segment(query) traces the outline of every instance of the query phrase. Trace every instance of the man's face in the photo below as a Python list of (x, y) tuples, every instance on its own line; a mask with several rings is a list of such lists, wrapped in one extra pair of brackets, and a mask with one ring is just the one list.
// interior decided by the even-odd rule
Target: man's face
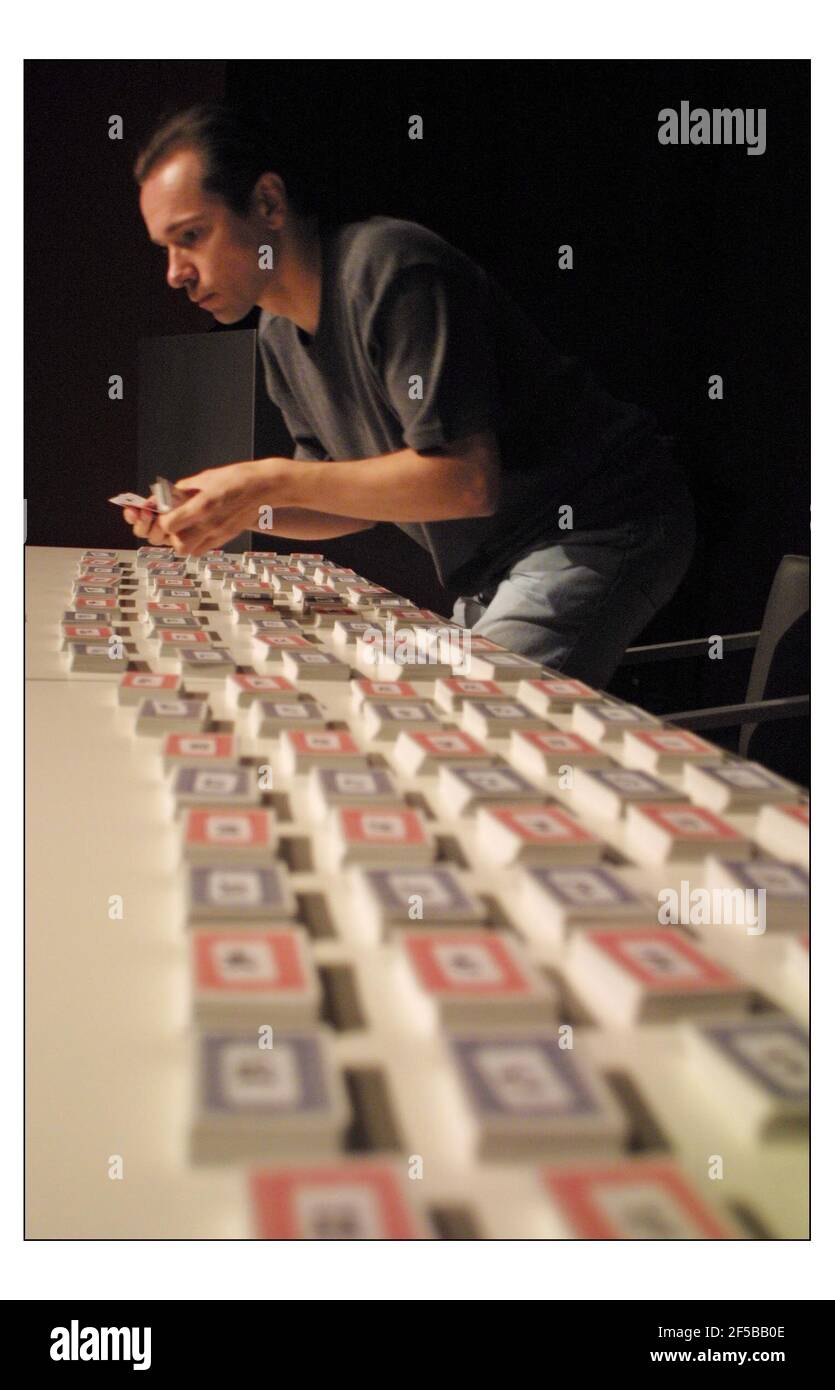
[(267, 239), (275, 245), (278, 235), (259, 215), (243, 218), (234, 213), (220, 197), (203, 189), (201, 155), (190, 149), (180, 149), (156, 167), (141, 186), (140, 206), (151, 240), (168, 250), (167, 280), (173, 289), (185, 289), (190, 299), (223, 323), (234, 323), (244, 318), (267, 288), (268, 273), (258, 267), (258, 249)]

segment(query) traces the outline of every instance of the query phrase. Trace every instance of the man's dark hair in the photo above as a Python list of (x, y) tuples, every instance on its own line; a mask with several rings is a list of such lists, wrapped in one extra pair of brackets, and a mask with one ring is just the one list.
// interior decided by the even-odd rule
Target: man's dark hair
[(189, 148), (198, 151), (204, 160), (203, 189), (221, 197), (235, 213), (244, 217), (249, 212), (251, 194), (260, 176), (267, 172), (279, 174), (283, 179), (289, 200), (295, 209), (304, 213), (314, 210), (295, 186), (295, 180), (288, 177), (288, 157), (279, 148), (279, 142), (274, 129), (222, 102), (205, 102), (163, 117), (148, 138), (134, 165), (134, 177), (141, 186), (157, 165), (179, 149)]

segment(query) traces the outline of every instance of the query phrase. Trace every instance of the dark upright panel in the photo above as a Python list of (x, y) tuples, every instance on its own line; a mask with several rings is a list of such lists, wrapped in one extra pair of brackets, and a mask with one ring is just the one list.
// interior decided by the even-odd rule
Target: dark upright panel
[[(138, 489), (145, 496), (158, 474), (173, 480), (210, 468), (255, 457), (254, 424), (256, 336), (253, 330), (239, 331), (142, 339), (139, 357)], [(237, 550), (250, 548), (250, 531), (224, 547)]]

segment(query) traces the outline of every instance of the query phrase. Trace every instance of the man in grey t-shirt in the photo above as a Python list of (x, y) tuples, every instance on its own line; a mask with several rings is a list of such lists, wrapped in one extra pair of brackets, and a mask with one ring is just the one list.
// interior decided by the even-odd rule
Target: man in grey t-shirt
[(393, 521), (431, 554), (439, 579), (457, 595), (455, 620), (553, 668), (603, 686), (630, 642), (678, 586), (693, 550), (690, 500), (649, 413), (611, 398), (576, 361), (562, 356), (488, 274), (434, 233), (414, 223), (383, 217), (327, 228), (306, 212), (275, 169), (265, 137), (224, 107), (204, 106), (183, 113), (158, 130), (137, 163), (141, 207), (151, 238), (168, 250), (168, 281), (225, 324), (240, 321), (256, 303), (262, 308), (258, 337), (269, 392), (294, 440), (294, 457), (241, 462), (176, 481), (190, 499), (157, 522), (147, 511), (125, 510), (135, 534), (191, 554), (216, 546), (258, 523), (259, 508), (272, 507), (272, 535), (321, 540)]

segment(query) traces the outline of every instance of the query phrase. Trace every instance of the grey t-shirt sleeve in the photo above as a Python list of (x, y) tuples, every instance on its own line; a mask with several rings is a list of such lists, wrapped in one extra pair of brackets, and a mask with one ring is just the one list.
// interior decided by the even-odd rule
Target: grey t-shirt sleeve
[(498, 412), (497, 371), (486, 314), (484, 293), (479, 281), (438, 265), (421, 263), (399, 270), (387, 288), (372, 317), (369, 332), (369, 347), (385, 397), (401, 424), (405, 444), (416, 450), (428, 450), (495, 426)]

